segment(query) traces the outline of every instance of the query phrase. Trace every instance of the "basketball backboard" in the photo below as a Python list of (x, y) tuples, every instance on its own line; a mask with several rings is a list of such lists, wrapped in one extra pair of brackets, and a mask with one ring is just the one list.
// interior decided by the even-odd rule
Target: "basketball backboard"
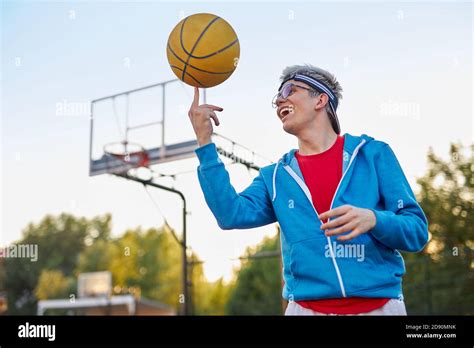
[(112, 293), (112, 278), (111, 273), (107, 271), (101, 272), (95, 272), (83, 273), (79, 274), (78, 279), (78, 297), (82, 298), (87, 297), (110, 297)]
[[(90, 176), (108, 173), (122, 173), (136, 166), (141, 159), (137, 154), (146, 151), (147, 157), (147, 164), (152, 165), (159, 163), (192, 157), (197, 144), (192, 132), (192, 127), (188, 127), (189, 123), (187, 109), (192, 100), (192, 96), (180, 80), (176, 79), (108, 96), (94, 100), (91, 104), (90, 137)], [(122, 158), (110, 154), (123, 153)]]

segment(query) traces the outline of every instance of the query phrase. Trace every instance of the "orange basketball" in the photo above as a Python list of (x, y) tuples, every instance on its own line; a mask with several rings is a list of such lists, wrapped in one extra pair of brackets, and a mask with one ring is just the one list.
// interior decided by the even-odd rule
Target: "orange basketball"
[(235, 32), (228, 22), (216, 15), (205, 13), (200, 13), (189, 16), (185, 18), (177, 24), (170, 34), (167, 45), (167, 56), (171, 69), (178, 78), (189, 85), (197, 87), (212, 87), (220, 84), (230, 77), (236, 68), (240, 54), (240, 47), (238, 38)]

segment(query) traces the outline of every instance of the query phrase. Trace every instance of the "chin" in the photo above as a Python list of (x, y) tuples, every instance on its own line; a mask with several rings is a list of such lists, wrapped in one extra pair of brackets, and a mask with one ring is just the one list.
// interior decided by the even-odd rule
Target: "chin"
[(295, 135), (296, 131), (290, 124), (285, 123), (284, 125), (283, 123), (283, 130), (287, 133), (292, 134), (290, 135)]

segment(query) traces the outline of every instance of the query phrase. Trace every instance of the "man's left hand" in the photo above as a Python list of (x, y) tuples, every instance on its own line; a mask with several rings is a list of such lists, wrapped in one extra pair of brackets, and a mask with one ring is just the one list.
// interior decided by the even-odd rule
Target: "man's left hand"
[(324, 235), (329, 236), (338, 235), (349, 231), (353, 231), (346, 235), (338, 237), (337, 240), (342, 241), (350, 240), (374, 228), (376, 224), (376, 217), (372, 210), (369, 209), (359, 208), (349, 205), (344, 205), (325, 212), (318, 216), (321, 221), (336, 217), (335, 219), (321, 225), (321, 230), (326, 230)]

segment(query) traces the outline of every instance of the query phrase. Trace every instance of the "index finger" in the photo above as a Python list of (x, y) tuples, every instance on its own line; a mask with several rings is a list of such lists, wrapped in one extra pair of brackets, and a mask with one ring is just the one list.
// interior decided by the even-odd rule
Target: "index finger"
[(192, 106), (197, 107), (199, 104), (199, 89), (200, 88), (196, 87), (194, 89), (194, 97), (193, 101)]
[(332, 217), (341, 215), (347, 212), (351, 207), (350, 205), (344, 205), (322, 213), (318, 216), (320, 220), (325, 220)]

